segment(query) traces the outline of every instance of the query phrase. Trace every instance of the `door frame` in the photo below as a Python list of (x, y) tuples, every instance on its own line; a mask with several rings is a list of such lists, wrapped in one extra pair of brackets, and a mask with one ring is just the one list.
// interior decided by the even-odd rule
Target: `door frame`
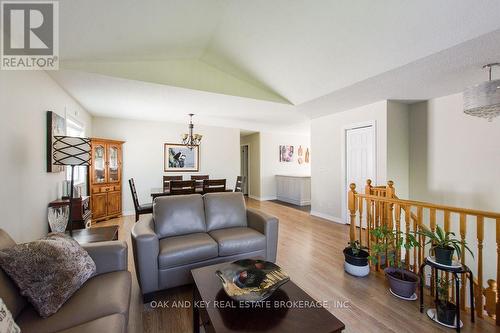
[[(249, 198), (250, 194), (250, 163), (251, 156), (250, 158), (250, 148), (251, 144), (249, 143), (240, 143), (240, 162), (241, 160), (241, 149), (243, 146), (247, 146), (247, 174), (246, 185), (247, 195)], [(240, 164), (240, 174), (242, 169)]]
[[(350, 222), (348, 217), (347, 206), (347, 192), (349, 181), (347, 178), (347, 157), (346, 159), (347, 151), (347, 131), (355, 129), (369, 127), (373, 127), (373, 138), (372, 142), (373, 148), (373, 156), (374, 176), (372, 180), (374, 184), (377, 184), (377, 162), (378, 158), (377, 145), (377, 129), (376, 120), (370, 120), (362, 122), (354, 123), (342, 127), (341, 134), (341, 172), (342, 188), (341, 201), (342, 209), (341, 209), (343, 224), (349, 224)], [(359, 188), (355, 190), (360, 193), (360, 191), (364, 192), (364, 189), (359, 189)]]

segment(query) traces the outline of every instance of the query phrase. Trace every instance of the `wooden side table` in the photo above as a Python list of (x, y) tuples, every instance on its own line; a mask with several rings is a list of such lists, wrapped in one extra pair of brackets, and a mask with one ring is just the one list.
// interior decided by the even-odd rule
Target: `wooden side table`
[[(456, 267), (441, 265), (428, 258), (425, 258), (423, 263), (420, 267), (420, 311), (422, 314), (424, 309), (423, 298), (424, 298), (423, 287), (425, 279), (424, 276), (424, 270), (425, 266), (430, 266), (431, 268), (436, 270), (435, 274), (435, 285), (438, 286), (438, 277), (437, 270), (451, 273), (455, 282), (456, 314), (456, 331), (460, 333), (460, 281), (459, 274), (469, 274), (470, 278), (469, 279), (470, 283), (469, 290), (470, 288), (471, 311), (471, 321), (474, 322), (475, 320), (474, 315), (473, 274), (471, 270), (465, 265), (457, 266)], [(438, 291), (436, 286), (435, 298), (436, 304), (438, 300)]]

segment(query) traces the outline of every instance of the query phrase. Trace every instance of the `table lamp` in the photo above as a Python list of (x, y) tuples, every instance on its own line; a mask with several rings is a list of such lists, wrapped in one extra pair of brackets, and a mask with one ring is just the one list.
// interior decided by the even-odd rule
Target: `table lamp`
[(71, 166), (71, 180), (69, 204), (69, 219), (68, 217), (69, 231), (71, 236), (73, 235), (72, 220), (73, 197), (74, 175), (74, 166), (89, 166), (91, 163), (91, 140), (87, 138), (64, 136), (54, 136), (53, 151), (53, 164), (56, 165)]

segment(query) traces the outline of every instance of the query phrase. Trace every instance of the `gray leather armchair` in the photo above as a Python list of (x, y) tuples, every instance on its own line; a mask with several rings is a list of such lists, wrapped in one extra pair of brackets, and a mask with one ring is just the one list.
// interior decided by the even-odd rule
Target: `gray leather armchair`
[[(4, 301), (23, 333), (35, 332), (40, 333), (58, 332), (62, 333), (101, 332), (108, 332), (123, 333), (127, 331), (131, 286), (131, 275), (127, 268), (127, 244), (122, 241), (111, 241), (83, 245), (96, 264), (96, 273), (87, 281), (68, 300), (56, 313), (47, 318), (40, 317), (37, 312), (20, 293), (12, 280), (0, 268), (0, 296)], [(6, 232), (0, 229), (0, 249), (12, 247), (15, 243)]]
[(132, 244), (137, 275), (145, 303), (149, 300), (154, 292), (161, 290), (192, 283), (191, 269), (223, 262), (229, 262), (246, 258), (260, 257), (272, 262), (276, 260), (278, 232), (278, 219), (257, 210), (246, 208), (243, 193), (210, 193), (203, 196), (198, 194), (161, 197), (155, 199), (152, 218), (144, 219), (135, 224), (132, 230)]

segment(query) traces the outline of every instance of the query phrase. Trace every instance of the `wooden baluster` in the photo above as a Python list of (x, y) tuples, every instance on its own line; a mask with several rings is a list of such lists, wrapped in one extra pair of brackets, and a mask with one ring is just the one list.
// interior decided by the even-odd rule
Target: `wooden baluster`
[[(460, 259), (462, 264), (465, 264), (465, 249), (464, 245), (466, 232), (466, 214), (464, 213), (460, 213), (460, 234), (462, 242), (461, 251), (462, 254)], [(466, 274), (462, 274), (460, 292), (460, 297), (462, 301), (460, 303), (460, 308), (465, 311), (466, 299), (466, 288), (467, 276)]]
[[(367, 246), (369, 249), (372, 238), (370, 231), (373, 227), (372, 215), (373, 216), (371, 212), (372, 208), (372, 202), (369, 198), (367, 201), (366, 199), (367, 207), (367, 211), (366, 209), (367, 217), (366, 215), (367, 222), (366, 220), (367, 226)], [(371, 178), (366, 180), (365, 190), (365, 194), (368, 195), (372, 195), (372, 182)]]
[[(395, 217), (396, 231), (398, 235), (400, 231), (401, 210), (401, 206), (399, 204), (395, 204), (394, 211)], [(396, 250), (395, 257), (395, 262), (397, 265), (400, 261), (400, 252), (399, 254)]]
[(358, 207), (359, 219), (359, 238), (360, 246), (362, 243), (362, 235), (363, 227), (362, 229), (363, 215), (363, 198), (361, 197), (359, 197)]
[[(393, 204), (391, 203), (386, 203), (387, 209), (386, 214), (387, 218), (387, 222), (389, 226), (390, 230), (394, 228), (393, 223)], [(386, 197), (391, 199), (395, 197), (394, 196), (395, 190), (393, 186), (394, 182), (390, 180), (387, 184), (386, 191)]]
[[(496, 232), (497, 252), (497, 286), (499, 281), (500, 283), (500, 218), (496, 218)], [(496, 303), (496, 325), (500, 325), (500, 303), (497, 297)], [(497, 288), (497, 296), (498, 298), (498, 286)]]
[[(406, 236), (405, 234), (406, 240), (404, 241), (408, 242), (408, 235), (410, 231), (410, 214), (411, 206), (407, 205), (405, 207), (405, 230)], [(405, 261), (406, 269), (409, 270), (410, 268), (410, 253), (409, 249), (405, 249)]]
[(484, 228), (484, 216), (477, 216), (477, 237), (478, 247), (477, 258), (478, 262), (477, 271), (478, 291), (476, 294), (476, 310), (478, 318), (483, 318), (483, 255), (482, 250), (483, 252)]
[[(432, 232), (435, 232), (436, 228), (436, 209), (434, 208), (430, 208), (430, 228)], [(431, 278), (430, 282), (431, 288), (431, 294), (435, 294), (435, 270), (433, 269), (431, 269)]]
[[(450, 231), (450, 212), (447, 210), (445, 210), (444, 213), (444, 231), (446, 232)], [(455, 299), (455, 283), (452, 283), (451, 285), (452, 289), (450, 290), (451, 292), (451, 299), (454, 303)], [(445, 277), (446, 275), (446, 281), (450, 281), (450, 273), (446, 272)]]
[(371, 237), (372, 239), (371, 232), (372, 228), (371, 213), (371, 199), (367, 199), (366, 202), (366, 213), (367, 233), (367, 245), (368, 249), (370, 249), (371, 243)]
[[(415, 247), (414, 246), (413, 261), (413, 272), (418, 273), (419, 267), (420, 263), (419, 265), (418, 255), (420, 254), (420, 250)], [(412, 219), (413, 221), (413, 232), (415, 240), (419, 241), (418, 240), (419, 237), (417, 232), (418, 232), (417, 220), (416, 219)], [(408, 212), (411, 218), (412, 214), (411, 212), (412, 211)]]
[[(418, 265), (419, 269), (422, 264), (425, 257), (425, 237), (421, 235), (419, 235), (419, 242), (421, 246), (421, 248), (419, 252)], [(417, 206), (417, 222), (418, 228), (422, 225), (423, 213), (423, 208), (419, 206), (418, 208)]]
[(351, 242), (355, 241), (355, 229), (356, 219), (355, 221), (356, 213), (356, 192), (355, 190), (356, 186), (353, 182), (350, 185), (350, 190), (348, 194), (348, 208), (350, 212), (350, 240)]

